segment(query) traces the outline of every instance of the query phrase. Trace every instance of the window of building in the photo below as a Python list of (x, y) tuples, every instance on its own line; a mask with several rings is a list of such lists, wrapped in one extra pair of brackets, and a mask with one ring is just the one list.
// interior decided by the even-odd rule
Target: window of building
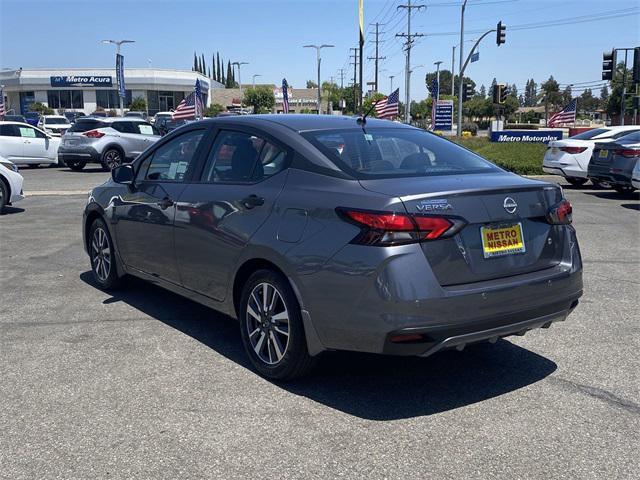
[(49, 108), (60, 109), (58, 108), (71, 109), (80, 109), (84, 108), (83, 94), (83, 90), (49, 90), (47, 93), (48, 100), (47, 98)]
[[(115, 109), (119, 108), (119, 98), (117, 90), (96, 90), (96, 102), (97, 106), (106, 109)], [(123, 102), (123, 106), (127, 109), (130, 105), (132, 100), (132, 94), (131, 90), (125, 90), (125, 97)]]

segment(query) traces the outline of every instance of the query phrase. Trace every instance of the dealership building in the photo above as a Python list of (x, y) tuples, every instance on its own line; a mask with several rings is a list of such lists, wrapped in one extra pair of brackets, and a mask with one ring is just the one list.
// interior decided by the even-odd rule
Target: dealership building
[[(35, 102), (40, 102), (57, 111), (64, 110), (82, 111), (87, 115), (99, 109), (109, 110), (119, 108), (118, 91), (114, 68), (44, 69), (21, 69), (14, 70), (0, 70), (0, 80), (5, 98), (5, 108), (19, 114), (23, 114), (29, 111), (29, 105)], [(221, 84), (193, 71), (143, 68), (125, 68), (124, 74), (126, 95), (123, 103), (125, 110), (134, 98), (141, 97), (146, 101), (149, 115), (153, 115), (160, 111), (168, 111), (177, 107), (181, 100), (193, 91), (196, 80), (200, 80), (205, 106), (210, 104), (211, 90), (225, 87)]]

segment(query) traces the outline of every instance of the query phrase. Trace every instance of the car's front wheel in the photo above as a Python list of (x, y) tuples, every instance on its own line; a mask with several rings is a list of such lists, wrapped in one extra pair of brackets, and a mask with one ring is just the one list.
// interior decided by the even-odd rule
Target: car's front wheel
[(636, 189), (634, 187), (628, 186), (618, 185), (614, 185), (613, 188), (619, 193), (624, 195), (633, 193)]
[(580, 186), (584, 185), (587, 181), (587, 179), (574, 177), (566, 177), (567, 182), (575, 186)]
[(300, 309), (297, 299), (287, 279), (280, 273), (270, 270), (258, 270), (250, 276), (243, 289), (239, 307), (239, 316), (243, 345), (255, 369), (263, 376), (276, 380), (288, 380), (305, 375), (313, 367), (314, 359), (308, 353)]
[(120, 286), (122, 281), (117, 274), (115, 262), (115, 253), (113, 243), (108, 230), (103, 220), (97, 218), (91, 226), (88, 247), (91, 263), (93, 278), (100, 287), (106, 290), (114, 289)]
[(102, 164), (103, 170), (108, 171), (112, 170), (118, 166), (122, 165), (123, 161), (123, 157), (120, 151), (116, 149), (110, 149), (105, 151), (102, 158)]
[(5, 208), (9, 201), (9, 193), (8, 189), (3, 180), (0, 180), (0, 214), (3, 214)]
[(86, 162), (82, 161), (65, 161), (66, 165), (72, 170), (75, 171), (79, 171), (83, 170), (86, 165)]

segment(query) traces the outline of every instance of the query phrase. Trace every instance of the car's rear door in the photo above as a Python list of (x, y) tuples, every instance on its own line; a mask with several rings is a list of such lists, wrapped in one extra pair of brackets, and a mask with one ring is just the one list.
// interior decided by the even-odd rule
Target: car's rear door
[(160, 145), (146, 156), (137, 167), (136, 180), (129, 190), (117, 200), (114, 212), (116, 237), (119, 252), (126, 266), (163, 279), (176, 284), (180, 283), (174, 248), (174, 222), (177, 201), (192, 175), (202, 141), (206, 134), (206, 126), (188, 130)]
[(125, 120), (114, 121), (111, 126), (116, 132), (112, 133), (117, 139), (117, 143), (123, 148), (125, 156), (128, 160), (134, 160), (146, 147), (146, 143), (137, 126), (137, 122), (125, 119)]
[(24, 140), (21, 135), (17, 125), (8, 123), (0, 125), (0, 155), (14, 162), (18, 162), (24, 158)]
[(32, 163), (39, 161), (37, 160), (51, 161), (55, 160), (60, 140), (50, 138), (40, 130), (31, 126), (18, 126), (22, 138), (24, 142), (24, 146), (23, 155), (26, 160)]
[(251, 129), (235, 128), (219, 130), (204, 162), (199, 182), (190, 183), (181, 195), (177, 205), (175, 236), (177, 262), (182, 280), (185, 287), (220, 301), (224, 300), (233, 270), (242, 251), (255, 233), (270, 215), (276, 200), (285, 185), (287, 167), (290, 155), (288, 149), (271, 138)]

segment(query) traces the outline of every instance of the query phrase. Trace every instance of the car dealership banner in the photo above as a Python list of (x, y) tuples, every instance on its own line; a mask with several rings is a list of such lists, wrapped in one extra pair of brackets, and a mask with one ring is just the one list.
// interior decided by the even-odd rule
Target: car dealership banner
[(50, 83), (51, 87), (112, 87), (112, 76), (98, 76), (76, 75), (69, 75), (67, 76), (50, 76)]
[(453, 100), (438, 100), (436, 104), (435, 116), (433, 130), (446, 131), (452, 131), (453, 113)]
[(519, 143), (547, 143), (550, 141), (561, 140), (563, 135), (563, 131), (553, 130), (506, 130), (491, 132), (490, 140), (493, 142), (506, 143), (512, 142)]
[(120, 54), (116, 54), (116, 77), (118, 88), (118, 92), (120, 97), (124, 98), (126, 96), (124, 76), (124, 57)]

